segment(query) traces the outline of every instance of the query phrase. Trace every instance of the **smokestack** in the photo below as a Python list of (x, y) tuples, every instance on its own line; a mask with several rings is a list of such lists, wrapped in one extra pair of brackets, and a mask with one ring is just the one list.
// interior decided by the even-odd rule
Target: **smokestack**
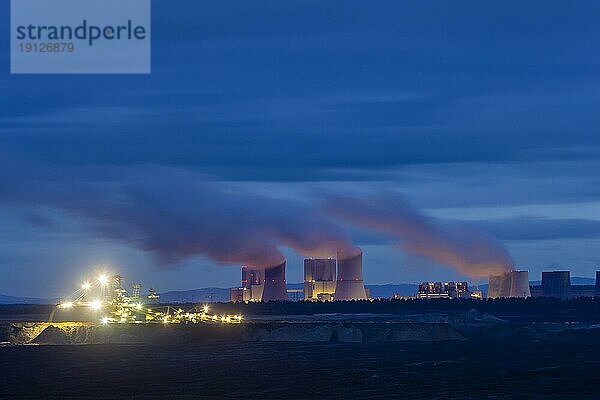
[(285, 301), (289, 300), (286, 285), (285, 274), (286, 260), (281, 264), (271, 268), (267, 268), (264, 275), (265, 277), (264, 286), (262, 294), (262, 300), (266, 302), (269, 301), (274, 301), (281, 300)]
[(528, 271), (510, 271), (511, 278), (510, 297), (520, 297), (524, 298), (531, 297), (529, 282)]
[(489, 275), (488, 298), (500, 298), (519, 297), (523, 298), (530, 297), (531, 295), (528, 276), (528, 271), (512, 271), (499, 275)]
[(550, 272), (542, 272), (542, 288), (544, 297), (553, 297), (562, 299), (566, 299), (571, 297), (570, 290), (570, 271), (552, 271)]
[(338, 251), (338, 273), (334, 297), (334, 300), (338, 301), (349, 300), (356, 300), (367, 299), (362, 273), (362, 251), (358, 248), (358, 254), (349, 256)]
[(507, 272), (506, 274), (496, 275), (489, 275), (488, 293), (487, 298), (503, 298), (510, 297), (510, 276)]

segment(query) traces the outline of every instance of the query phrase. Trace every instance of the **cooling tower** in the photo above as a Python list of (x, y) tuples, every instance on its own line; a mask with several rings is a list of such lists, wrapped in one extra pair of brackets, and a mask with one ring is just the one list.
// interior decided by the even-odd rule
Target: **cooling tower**
[(499, 275), (490, 275), (489, 279), (488, 292), (488, 298), (503, 298), (510, 297), (511, 282), (511, 278), (510, 273), (506, 273)]
[(596, 271), (595, 291), (595, 297), (600, 297), (600, 271)]
[(492, 275), (489, 277), (488, 298), (529, 297), (531, 296), (528, 278), (528, 271), (511, 271), (500, 275)]
[(285, 272), (286, 263), (285, 261), (281, 264), (274, 267), (265, 269), (264, 277), (265, 275), (264, 286), (262, 296), (263, 301), (289, 300), (286, 287)]
[(356, 255), (344, 259), (342, 254), (338, 252), (338, 273), (334, 296), (334, 300), (338, 301), (343, 300), (354, 300), (367, 299), (362, 273), (362, 250)]
[(528, 271), (510, 271), (511, 278), (510, 297), (520, 297), (524, 298), (531, 297), (531, 293), (530, 291)]
[(542, 288), (544, 297), (553, 297), (557, 298), (566, 299), (571, 297), (570, 290), (570, 271), (553, 271), (551, 272), (542, 272)]

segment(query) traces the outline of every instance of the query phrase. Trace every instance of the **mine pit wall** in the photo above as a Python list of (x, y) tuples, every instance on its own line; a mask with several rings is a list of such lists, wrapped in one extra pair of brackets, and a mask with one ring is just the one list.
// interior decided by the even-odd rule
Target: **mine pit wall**
[(464, 340), (463, 336), (448, 324), (442, 323), (362, 323), (358, 322), (346, 323), (309, 323), (267, 322), (224, 325), (146, 324), (100, 325), (85, 323), (72, 322), (68, 323), (13, 323), (0, 325), (0, 341), (9, 344), (71, 345), (82, 344), (139, 344), (162, 345), (226, 342), (332, 342), (365, 343), (407, 341), (433, 341)]

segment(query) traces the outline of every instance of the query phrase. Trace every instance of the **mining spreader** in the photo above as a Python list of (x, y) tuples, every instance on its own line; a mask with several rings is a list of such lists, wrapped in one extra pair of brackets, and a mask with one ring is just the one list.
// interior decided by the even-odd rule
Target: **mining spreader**
[(52, 321), (57, 310), (66, 311), (86, 310), (86, 314), (91, 312), (91, 317), (102, 324), (160, 323), (191, 324), (236, 324), (242, 321), (242, 315), (223, 315), (211, 314), (209, 304), (198, 305), (188, 310), (168, 305), (156, 304), (159, 296), (151, 287), (148, 296), (144, 297), (140, 296), (140, 284), (133, 284), (130, 295), (122, 286), (123, 278), (119, 275), (100, 274), (94, 281), (86, 281), (74, 292), (59, 303), (50, 316), (50, 321)]

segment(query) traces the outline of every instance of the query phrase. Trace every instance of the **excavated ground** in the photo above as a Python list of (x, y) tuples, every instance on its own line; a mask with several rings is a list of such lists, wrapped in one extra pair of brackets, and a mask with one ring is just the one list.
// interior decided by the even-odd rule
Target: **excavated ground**
[(161, 345), (12, 346), (0, 348), (0, 399), (19, 399), (468, 399), (599, 399), (600, 393), (596, 380), (600, 373), (600, 342), (598, 333), (591, 330), (581, 330), (555, 336), (541, 341), (525, 337), (475, 338), (465, 341), (365, 343), (304, 343), (262, 342)]
[(77, 322), (43, 323), (37, 322), (6, 322), (0, 325), (0, 341), (7, 345), (32, 344), (55, 345), (98, 344), (148, 344), (163, 345), (217, 342), (355, 342), (438, 341), (464, 340), (464, 336), (446, 323), (390, 322), (279, 322), (270, 321), (238, 324), (204, 324), (196, 325), (174, 324), (125, 324), (105, 325)]
[(0, 322), (0, 331), (0, 399), (371, 399), (465, 399), (526, 400), (600, 399), (600, 387), (596, 383), (600, 370), (600, 328), (596, 321), (541, 321), (505, 320), (480, 311), (470, 310), (462, 313), (429, 313), (405, 315), (338, 314), (255, 319), (239, 325), (102, 325), (80, 322)]

